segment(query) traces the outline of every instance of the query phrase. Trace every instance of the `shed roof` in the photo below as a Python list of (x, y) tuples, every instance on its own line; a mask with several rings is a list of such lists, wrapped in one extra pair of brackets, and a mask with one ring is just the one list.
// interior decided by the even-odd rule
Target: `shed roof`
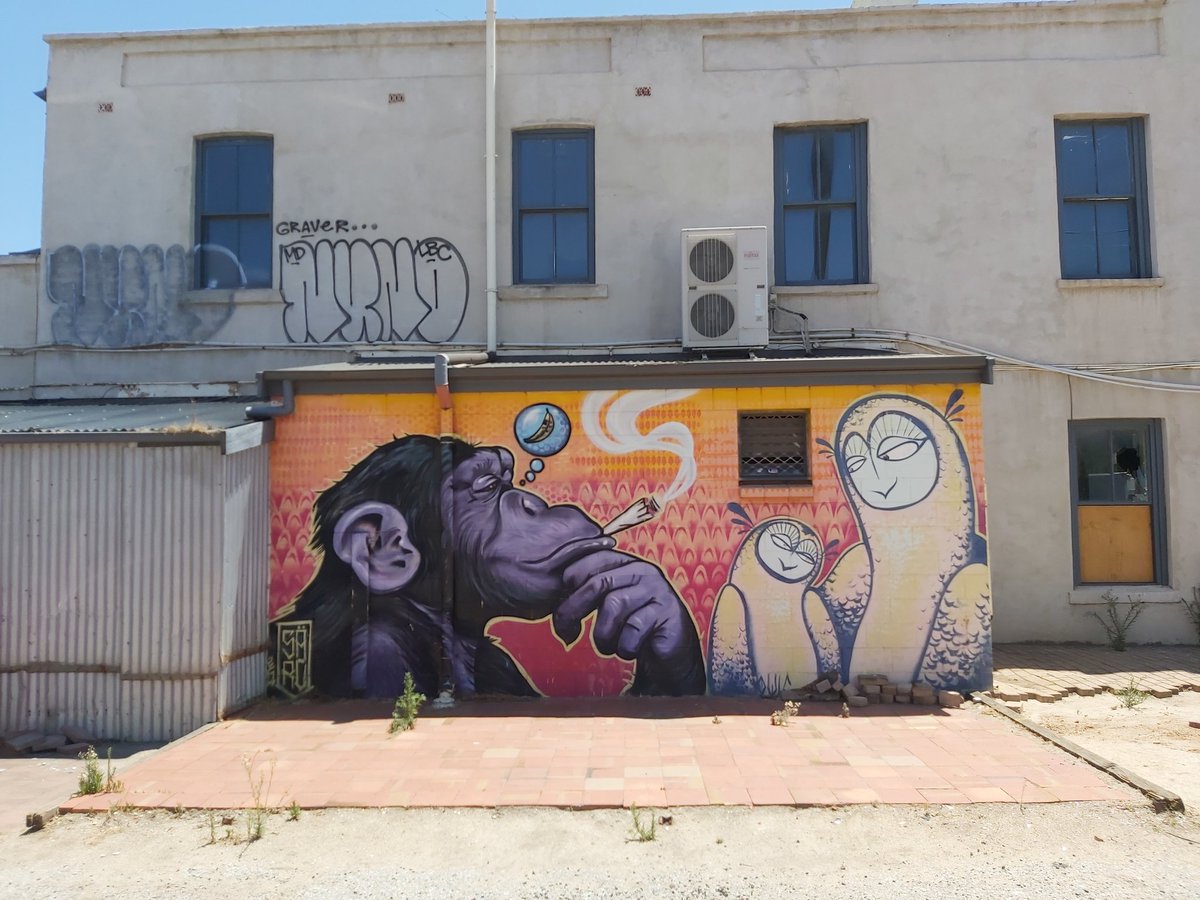
[(0, 443), (33, 442), (86, 442), (113, 441), (155, 445), (217, 445), (226, 453), (263, 443), (271, 438), (269, 423), (251, 422), (246, 418), (246, 401), (174, 401), (147, 401), (47, 403), (31, 402), (0, 404)]

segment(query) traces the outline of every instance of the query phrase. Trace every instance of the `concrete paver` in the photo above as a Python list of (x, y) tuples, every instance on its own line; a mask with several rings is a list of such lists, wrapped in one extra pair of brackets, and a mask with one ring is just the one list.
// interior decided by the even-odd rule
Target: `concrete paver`
[(412, 732), (389, 736), (390, 705), (363, 701), (299, 705), (268, 704), (176, 743), (122, 773), (125, 793), (72, 798), (62, 809), (88, 812), (118, 806), (141, 808), (244, 808), (256, 805), (316, 807), (527, 806), (602, 807), (716, 805), (816, 805), (878, 803), (1042, 802), (1128, 799), (1136, 795), (1103, 774), (977, 707), (950, 710), (879, 705), (840, 718), (840, 704), (807, 703), (785, 728), (769, 724), (776, 702), (626, 697), (588, 700), (472, 701), (446, 712), (425, 711)]
[(1105, 646), (1077, 644), (1029, 644), (999, 644), (994, 647), (994, 688), (991, 694), (998, 699), (1011, 701), (1034, 700), (1051, 703), (1072, 693), (1085, 696), (1120, 690), (1132, 684), (1156, 697), (1167, 697), (1186, 690), (1200, 690), (1200, 647), (1183, 645), (1129, 646), (1126, 651), (1116, 652)]

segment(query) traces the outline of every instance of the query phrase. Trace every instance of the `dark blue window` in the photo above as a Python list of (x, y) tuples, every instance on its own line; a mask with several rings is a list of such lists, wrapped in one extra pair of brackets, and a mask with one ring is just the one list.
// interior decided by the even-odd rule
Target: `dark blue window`
[(513, 133), (514, 284), (594, 283), (594, 149), (593, 132), (589, 130), (518, 131)]
[(869, 279), (866, 198), (866, 125), (858, 124), (777, 129), (775, 133), (775, 249), (776, 283), (786, 285), (866, 283)]
[(1151, 273), (1146, 192), (1144, 127), (1141, 119), (1056, 122), (1056, 140), (1062, 277), (1066, 279), (1150, 277)]
[(272, 280), (273, 139), (261, 137), (229, 137), (199, 140), (197, 144), (196, 224), (195, 285), (201, 288), (270, 287)]

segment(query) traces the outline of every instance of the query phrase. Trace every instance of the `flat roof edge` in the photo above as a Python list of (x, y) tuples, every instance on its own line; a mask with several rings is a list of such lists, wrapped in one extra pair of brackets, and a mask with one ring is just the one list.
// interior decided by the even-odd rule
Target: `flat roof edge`
[[(789, 386), (827, 386), (884, 384), (993, 383), (993, 360), (986, 356), (919, 356), (908, 355), (837, 358), (768, 359), (749, 361), (705, 361), (634, 363), (500, 364), (452, 365), (450, 383), (455, 392), (517, 392), (543, 390), (609, 390), (668, 386), (701, 388)], [(284, 381), (291, 381), (297, 394), (392, 393), (433, 393), (432, 364), (399, 366), (358, 364), (333, 367), (305, 367), (262, 372), (258, 379), (266, 394), (274, 394)]]
[[(1003, 2), (980, 3), (928, 2), (912, 5), (856, 8), (850, 7), (808, 10), (773, 10), (715, 13), (711, 12), (675, 14), (580, 17), (497, 18), (498, 27), (610, 27), (651, 22), (658, 23), (703, 24), (711, 22), (750, 22), (805, 19), (815, 21), (854, 16), (876, 19), (934, 15), (975, 16), (1015, 11), (1030, 14), (1062, 12), (1081, 13), (1098, 9), (1157, 9), (1165, 6), (1166, 0), (1092, 0), (1080, 3), (1075, 0), (1037, 0), (1033, 2)], [(54, 44), (136, 40), (195, 39), (313, 34), (344, 31), (356, 32), (383, 29), (404, 29), (436, 31), (484, 27), (483, 16), (474, 19), (385, 22), (364, 22), (182, 29), (176, 30), (47, 33), (42, 36), (45, 43)]]

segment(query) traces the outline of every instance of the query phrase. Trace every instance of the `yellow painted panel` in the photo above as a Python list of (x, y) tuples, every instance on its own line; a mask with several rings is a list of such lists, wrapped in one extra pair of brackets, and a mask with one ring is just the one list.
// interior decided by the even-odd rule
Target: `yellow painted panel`
[(788, 409), (788, 405), (786, 391), (787, 389), (783, 387), (763, 387), (761, 390), (761, 398), (762, 408), (767, 409), (775, 409), (784, 410)]
[(1080, 579), (1084, 583), (1099, 583), (1152, 582), (1154, 578), (1154, 563), (1151, 518), (1151, 507), (1135, 505), (1086, 505), (1078, 507), (1078, 519)]

